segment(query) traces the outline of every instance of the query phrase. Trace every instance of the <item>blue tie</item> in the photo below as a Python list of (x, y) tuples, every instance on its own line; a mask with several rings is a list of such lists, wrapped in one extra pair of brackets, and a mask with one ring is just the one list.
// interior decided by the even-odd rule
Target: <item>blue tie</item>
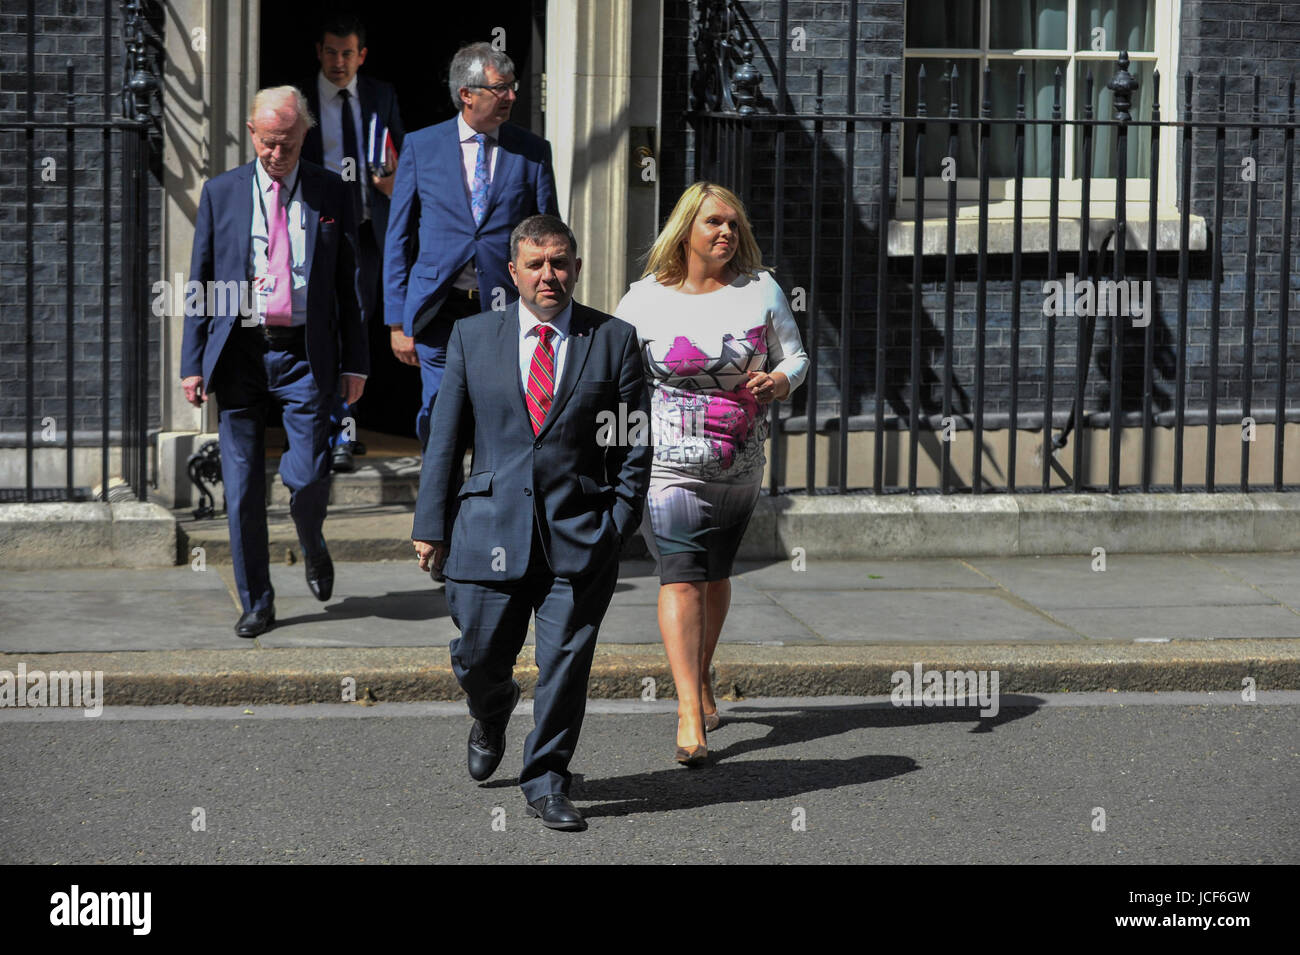
[(478, 132), (472, 139), (479, 145), (471, 192), (471, 206), (476, 225), (481, 224), (487, 212), (489, 181), (489, 170), (487, 156), (486, 136)]

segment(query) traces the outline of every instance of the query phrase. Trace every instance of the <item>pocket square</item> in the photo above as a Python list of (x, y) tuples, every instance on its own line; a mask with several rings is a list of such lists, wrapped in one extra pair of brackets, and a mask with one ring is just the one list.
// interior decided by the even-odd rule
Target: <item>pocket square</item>
[(325, 225), (335, 224), (336, 220), (332, 217), (322, 215), (319, 220), (320, 224)]

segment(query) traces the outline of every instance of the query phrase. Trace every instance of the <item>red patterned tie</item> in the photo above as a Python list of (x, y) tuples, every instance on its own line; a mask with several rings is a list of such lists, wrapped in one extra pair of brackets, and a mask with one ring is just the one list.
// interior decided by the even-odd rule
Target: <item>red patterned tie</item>
[(554, 354), (549, 338), (554, 329), (550, 325), (540, 324), (538, 328), (539, 342), (534, 351), (529, 372), (526, 397), (528, 412), (535, 435), (539, 433), (550, 408), (554, 391)]

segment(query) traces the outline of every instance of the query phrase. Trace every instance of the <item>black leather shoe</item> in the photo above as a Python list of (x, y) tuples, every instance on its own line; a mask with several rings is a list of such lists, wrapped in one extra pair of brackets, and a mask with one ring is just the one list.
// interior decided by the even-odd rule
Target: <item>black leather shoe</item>
[(469, 735), (467, 747), (467, 758), (469, 775), (476, 781), (483, 781), (489, 778), (497, 769), (502, 759), (504, 751), (504, 739), (510, 715), (517, 704), (521, 694), (520, 686), (512, 681), (514, 695), (508, 714), (498, 722), (475, 721)]
[(352, 448), (348, 442), (341, 442), (333, 449), (331, 467), (334, 472), (352, 472), (355, 468)]
[(239, 637), (250, 638), (258, 636), (272, 627), (275, 622), (275, 615), (274, 606), (261, 610), (250, 611), (242, 615), (235, 627), (235, 632)]
[(365, 444), (359, 440), (354, 440), (351, 444), (351, 451), (354, 456), (365, 456), (368, 450)]
[(550, 794), (528, 804), (528, 815), (540, 818), (544, 826), (553, 829), (565, 831), (584, 831), (589, 827), (579, 811), (563, 793)]
[(306, 557), (304, 561), (306, 581), (311, 592), (318, 600), (324, 602), (331, 598), (334, 581), (334, 568), (329, 553), (323, 549), (317, 557)]

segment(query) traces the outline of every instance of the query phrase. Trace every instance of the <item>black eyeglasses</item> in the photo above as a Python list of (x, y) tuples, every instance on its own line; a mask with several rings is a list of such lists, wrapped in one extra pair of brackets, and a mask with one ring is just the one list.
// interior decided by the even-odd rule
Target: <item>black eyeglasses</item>
[(498, 84), (490, 86), (480, 85), (475, 85), (467, 88), (488, 91), (499, 98), (510, 92), (517, 92), (520, 84), (516, 81), (508, 84)]

